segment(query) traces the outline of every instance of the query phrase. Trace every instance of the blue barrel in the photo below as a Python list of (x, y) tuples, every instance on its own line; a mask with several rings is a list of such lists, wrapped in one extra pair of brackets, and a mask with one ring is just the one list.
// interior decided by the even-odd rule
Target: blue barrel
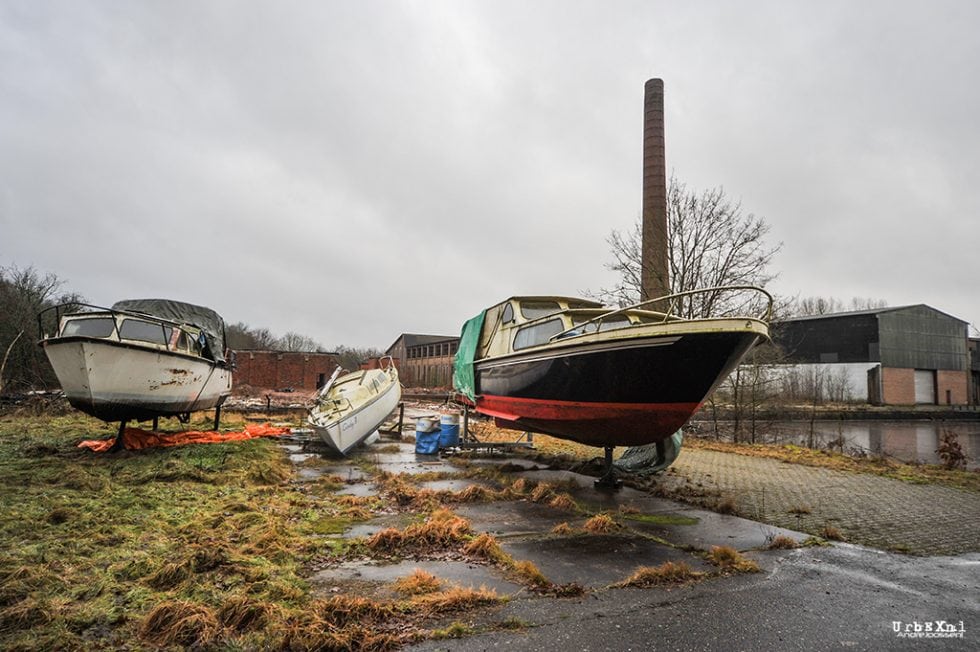
[(415, 432), (416, 442), (415, 454), (430, 455), (438, 454), (441, 431), (434, 426), (432, 419), (424, 419), (417, 419)]
[(445, 414), (440, 416), (440, 426), (439, 449), (444, 448), (459, 446), (459, 416), (456, 414)]

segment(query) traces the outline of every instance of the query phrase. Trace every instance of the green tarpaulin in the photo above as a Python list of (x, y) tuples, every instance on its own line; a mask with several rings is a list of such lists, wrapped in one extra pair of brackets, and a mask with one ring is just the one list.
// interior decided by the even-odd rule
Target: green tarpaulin
[(485, 318), (486, 310), (464, 323), (461, 333), (458, 349), (454, 359), (453, 384), (455, 390), (475, 403), (475, 383), (474, 362)]

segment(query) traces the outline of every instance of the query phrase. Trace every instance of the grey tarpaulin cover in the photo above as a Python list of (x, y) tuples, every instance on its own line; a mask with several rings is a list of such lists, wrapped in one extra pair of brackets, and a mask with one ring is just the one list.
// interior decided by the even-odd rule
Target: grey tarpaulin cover
[(683, 436), (680, 429), (664, 442), (664, 450), (665, 454), (662, 459), (658, 454), (656, 444), (652, 444), (628, 448), (619, 459), (614, 462), (616, 469), (629, 473), (639, 475), (646, 475), (659, 472), (667, 468), (674, 462), (680, 451), (683, 441)]
[(173, 322), (190, 324), (201, 328), (205, 333), (207, 340), (206, 346), (215, 362), (224, 364), (225, 336), (225, 329), (223, 319), (212, 309), (178, 301), (161, 299), (132, 299), (119, 301), (112, 305), (111, 309), (116, 310), (146, 314)]

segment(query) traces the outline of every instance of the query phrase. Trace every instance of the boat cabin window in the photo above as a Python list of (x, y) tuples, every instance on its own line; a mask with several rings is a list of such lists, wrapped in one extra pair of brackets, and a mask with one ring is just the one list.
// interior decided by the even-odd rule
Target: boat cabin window
[(514, 320), (514, 311), (513, 307), (509, 302), (503, 308), (501, 320), (505, 324), (509, 323)]
[(65, 322), (61, 335), (64, 337), (71, 336), (82, 336), (103, 338), (108, 337), (113, 333), (115, 326), (114, 320), (110, 317), (104, 317), (100, 318), (89, 318), (75, 319)]
[(605, 331), (631, 327), (632, 324), (628, 316), (621, 314), (599, 321), (599, 331)]
[[(618, 314), (608, 318), (597, 321), (590, 322), (581, 327), (580, 333), (593, 333), (597, 331), (606, 331), (627, 328), (633, 325), (628, 316), (622, 314)], [(572, 322), (577, 326), (593, 318), (592, 316), (584, 315), (575, 315)]]
[(547, 321), (522, 328), (517, 331), (514, 340), (513, 347), (514, 351), (548, 342), (551, 337), (565, 330), (565, 328), (561, 319), (552, 319)]
[(529, 301), (520, 303), (521, 312), (525, 319), (530, 320), (550, 315), (561, 310), (560, 306), (557, 302), (551, 301)]
[(169, 341), (172, 329), (172, 327), (136, 319), (123, 319), (120, 329), (120, 339), (133, 340), (164, 345)]

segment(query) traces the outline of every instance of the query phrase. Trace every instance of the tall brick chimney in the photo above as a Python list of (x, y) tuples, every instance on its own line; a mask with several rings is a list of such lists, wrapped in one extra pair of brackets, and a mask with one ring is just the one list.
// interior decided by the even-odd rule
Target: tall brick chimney
[[(645, 86), (643, 158), (641, 279), (641, 299), (646, 300), (669, 294), (669, 281), (667, 215), (664, 110), (664, 88), (662, 79), (655, 78), (647, 81)], [(655, 309), (659, 306), (651, 305)]]

